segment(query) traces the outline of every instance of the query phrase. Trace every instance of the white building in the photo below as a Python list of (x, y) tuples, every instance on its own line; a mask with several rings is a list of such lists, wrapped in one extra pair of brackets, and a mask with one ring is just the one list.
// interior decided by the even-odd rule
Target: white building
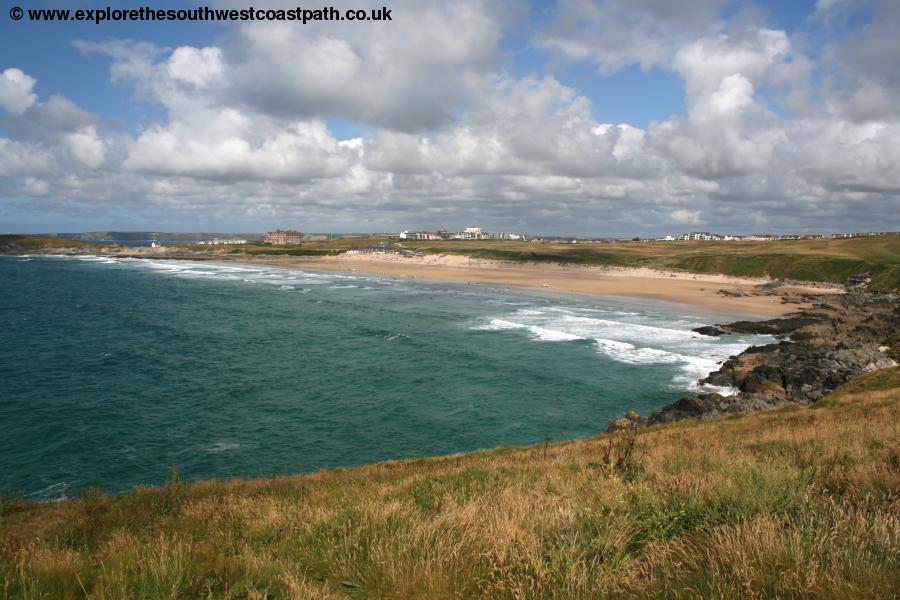
[(684, 234), (681, 239), (687, 241), (710, 241), (721, 240), (722, 236), (717, 234), (713, 234), (708, 232), (689, 232), (691, 233)]
[(470, 227), (466, 227), (462, 232), (458, 233), (454, 236), (454, 239), (467, 240), (475, 240), (490, 239), (490, 233), (483, 231), (481, 227), (472, 226)]
[(242, 245), (247, 243), (247, 240), (241, 239), (228, 239), (214, 238), (210, 240), (197, 242), (198, 244), (205, 245)]
[(399, 233), (399, 238), (405, 240), (438, 240), (442, 239), (440, 235), (425, 231), (413, 231), (405, 230)]

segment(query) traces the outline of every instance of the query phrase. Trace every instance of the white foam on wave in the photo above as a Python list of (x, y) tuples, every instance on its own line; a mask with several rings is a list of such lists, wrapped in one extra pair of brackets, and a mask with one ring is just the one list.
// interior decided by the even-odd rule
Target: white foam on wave
[(492, 319), (486, 324), (474, 327), (473, 329), (485, 331), (499, 331), (524, 328), (524, 324), (509, 321), (497, 318)]
[(637, 347), (631, 343), (600, 338), (594, 340), (594, 345), (598, 352), (619, 362), (636, 365), (649, 364), (671, 364), (680, 362), (683, 357), (674, 353), (650, 347)]
[(534, 337), (542, 341), (573, 341), (586, 339), (580, 336), (562, 331), (533, 326), (528, 326), (527, 328)]
[[(361, 288), (367, 290), (376, 289), (375, 284), (380, 287), (391, 284), (360, 276), (310, 272), (299, 270), (260, 266), (229, 265), (194, 261), (168, 261), (136, 259), (133, 264), (139, 267), (149, 268), (154, 273), (186, 279), (221, 280), (231, 280), (254, 285), (267, 285), (280, 290), (295, 289), (300, 286), (321, 286), (330, 289), (341, 289), (360, 288), (360, 285), (351, 282), (366, 282), (372, 284)], [(310, 289), (303, 289), (304, 294)]]
[[(520, 331), (537, 341), (558, 341), (592, 340), (592, 346), (598, 354), (621, 363), (633, 365), (671, 365), (678, 370), (671, 384), (678, 389), (700, 389), (698, 381), (717, 368), (727, 358), (741, 352), (750, 344), (746, 338), (726, 339), (702, 336), (690, 330), (701, 322), (675, 317), (666, 317), (626, 311), (609, 311), (579, 307), (539, 307), (519, 308), (515, 313), (504, 317), (488, 317), (486, 321), (471, 328), (484, 331)], [(712, 388), (703, 385), (703, 391), (715, 391), (724, 395), (735, 392), (729, 388)], [(599, 318), (598, 312), (605, 312), (619, 318)]]
[(532, 339), (543, 341), (573, 341), (585, 338), (563, 331), (551, 329), (543, 327), (499, 319), (491, 319), (487, 324), (474, 328), (485, 331), (497, 331), (521, 329), (529, 333)]
[(675, 329), (659, 325), (650, 325), (620, 320), (601, 319), (593, 317), (570, 315), (562, 316), (561, 321), (566, 324), (567, 328), (587, 337), (595, 337), (595, 334), (612, 339), (625, 340), (644, 340), (652, 342), (680, 343), (688, 339), (697, 339), (701, 336), (689, 330)]

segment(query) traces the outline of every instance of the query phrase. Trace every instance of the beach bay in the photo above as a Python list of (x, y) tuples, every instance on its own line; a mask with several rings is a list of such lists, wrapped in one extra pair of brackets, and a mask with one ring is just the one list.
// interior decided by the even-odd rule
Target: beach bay
[(135, 485), (164, 483), (174, 467), (186, 479), (299, 473), (384, 460), (592, 436), (625, 410), (652, 411), (689, 390), (721, 361), (752, 344), (770, 340), (761, 336), (702, 337), (690, 330), (726, 317), (716, 311), (647, 299), (566, 294), (557, 289), (528, 291), (495, 285), (413, 280), (399, 275), (288, 269), (279, 266), (121, 258), (36, 256), (0, 258), (0, 277), (8, 290), (1, 309), (7, 334), (0, 362), (5, 389), (0, 450), (4, 489), (23, 491), (35, 500), (67, 497), (94, 485), (117, 494)]

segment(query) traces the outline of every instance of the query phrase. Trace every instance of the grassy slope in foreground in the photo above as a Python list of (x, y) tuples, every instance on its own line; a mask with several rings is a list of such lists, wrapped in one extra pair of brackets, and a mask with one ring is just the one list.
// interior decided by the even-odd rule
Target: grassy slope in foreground
[(856, 273), (869, 273), (874, 279), (871, 289), (884, 290), (900, 289), (900, 234), (857, 238), (759, 242), (666, 242), (644, 243), (623, 242), (596, 244), (540, 244), (525, 242), (488, 241), (404, 242), (404, 246), (430, 253), (461, 254), (479, 258), (525, 261), (549, 261), (566, 263), (623, 266), (640, 266), (708, 273), (839, 283), (844, 283), (848, 275)]
[(792, 406), (766, 413), (702, 422), (685, 422), (637, 431), (634, 460), (620, 460), (616, 451), (628, 438), (599, 438), (556, 445), (506, 449), (439, 458), (389, 462), (356, 468), (256, 481), (210, 482), (137, 490), (115, 499), (93, 492), (79, 500), (56, 504), (7, 503), (0, 527), (0, 596), (20, 598), (89, 596), (93, 598), (159, 597), (434, 598), (758, 597), (895, 598), (900, 585), (900, 367), (855, 379), (813, 407)]

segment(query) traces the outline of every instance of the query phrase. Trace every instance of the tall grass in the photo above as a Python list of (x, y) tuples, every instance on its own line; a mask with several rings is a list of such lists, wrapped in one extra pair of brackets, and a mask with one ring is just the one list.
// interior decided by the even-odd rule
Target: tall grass
[(140, 488), (117, 498), (93, 491), (76, 501), (42, 505), (9, 500), (0, 514), (0, 597), (7, 598), (648, 598), (897, 598), (900, 578), (900, 369), (891, 369), (852, 382), (812, 408), (792, 407), (750, 416), (674, 424), (588, 440), (407, 461), (391, 461), (363, 467), (255, 481), (181, 483), (176, 478), (162, 488)]

